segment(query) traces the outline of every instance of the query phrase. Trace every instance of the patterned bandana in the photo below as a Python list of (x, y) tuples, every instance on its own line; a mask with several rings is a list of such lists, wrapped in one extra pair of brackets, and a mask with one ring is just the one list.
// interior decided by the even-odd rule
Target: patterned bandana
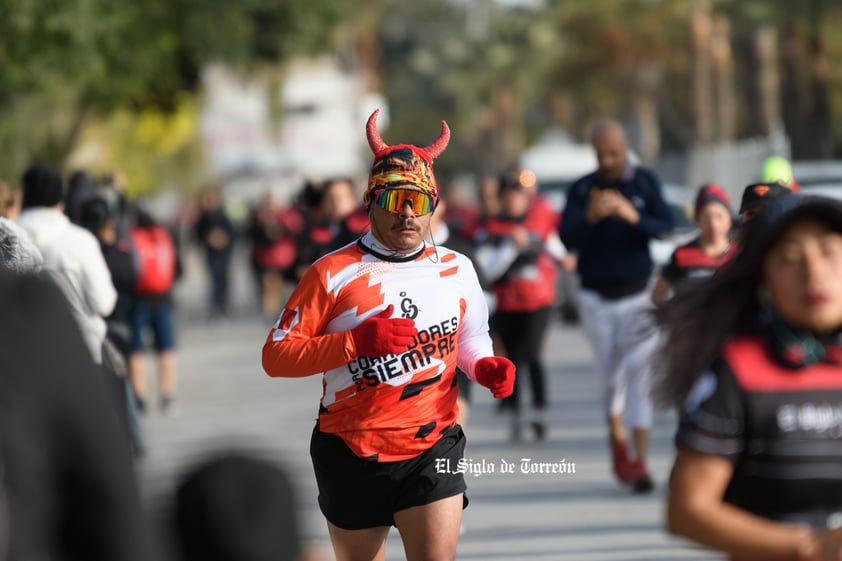
[(426, 192), (436, 199), (438, 195), (435, 179), (432, 168), (432, 161), (423, 154), (417, 148), (410, 146), (396, 146), (390, 147), (389, 151), (374, 160), (366, 193), (366, 204), (370, 202), (372, 193), (379, 190), (402, 188), (415, 189)]
[(446, 147), (451, 133), (443, 120), (441, 135), (433, 144), (423, 148), (405, 144), (390, 146), (385, 144), (376, 129), (376, 120), (379, 113), (379, 108), (369, 118), (366, 129), (368, 141), (374, 155), (368, 186), (364, 194), (364, 206), (369, 209), (375, 192), (391, 189), (412, 189), (422, 191), (430, 195), (436, 205), (438, 201), (438, 189), (432, 166), (433, 159), (439, 156)]
[(773, 355), (778, 362), (790, 368), (797, 369), (820, 363), (842, 365), (842, 334), (837, 332), (829, 335), (819, 336), (809, 331), (792, 326), (775, 311), (767, 306), (761, 312), (760, 322), (762, 331), (766, 337)]

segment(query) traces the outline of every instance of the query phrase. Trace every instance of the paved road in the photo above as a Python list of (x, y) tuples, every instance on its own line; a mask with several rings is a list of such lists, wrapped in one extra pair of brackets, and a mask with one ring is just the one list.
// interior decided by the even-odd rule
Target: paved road
[[(489, 392), (477, 386), (467, 427), (468, 443), (466, 455), (478, 473), (468, 477), (470, 505), (464, 515), (464, 531), (456, 559), (594, 561), (707, 560), (720, 558), (669, 538), (663, 530), (664, 484), (672, 457), (671, 440), (674, 415), (659, 414), (653, 434), (651, 468), (658, 484), (654, 494), (639, 497), (620, 487), (611, 477), (596, 380), (588, 347), (579, 330), (555, 322), (546, 345), (550, 398), (548, 439), (542, 442), (509, 443), (503, 419), (497, 416)], [(225, 323), (209, 323), (201, 320), (200, 305), (204, 290), (200, 280), (189, 276), (179, 291), (181, 306), (178, 355), (180, 415), (172, 420), (153, 410), (142, 421), (149, 454), (139, 463), (143, 494), (151, 513), (164, 510), (178, 474), (210, 451), (233, 447), (253, 451), (284, 463), (296, 481), (306, 537), (326, 561), (331, 558), (324, 522), (316, 506), (316, 488), (309, 461), (308, 445), (321, 391), (319, 378), (270, 379), (261, 371), (260, 349), (269, 327), (254, 314), (245, 311)], [(522, 473), (522, 465), (537, 469), (540, 463), (575, 465), (575, 474)], [(234, 276), (239, 308), (252, 308), (248, 294), (248, 279), (243, 271)], [(399, 537), (394, 530), (388, 541), (388, 560), (404, 559)], [(514, 465), (514, 473), (500, 473), (503, 462)]]

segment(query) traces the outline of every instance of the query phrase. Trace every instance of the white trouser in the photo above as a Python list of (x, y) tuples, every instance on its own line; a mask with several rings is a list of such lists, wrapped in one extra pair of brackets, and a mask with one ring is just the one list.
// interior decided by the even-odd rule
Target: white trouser
[(607, 417), (615, 417), (625, 413), (626, 423), (633, 428), (651, 428), (653, 419), (653, 409), (650, 386), (651, 382), (652, 358), (657, 346), (658, 334), (652, 313), (653, 307), (648, 289), (636, 294), (615, 300), (607, 300), (592, 290), (582, 289), (580, 293), (580, 314), (583, 330), (594, 352), (597, 370), (602, 378), (603, 403)]

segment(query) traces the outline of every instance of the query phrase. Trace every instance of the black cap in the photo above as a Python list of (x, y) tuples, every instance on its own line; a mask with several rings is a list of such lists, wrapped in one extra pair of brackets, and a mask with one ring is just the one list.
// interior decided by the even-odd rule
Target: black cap
[(842, 201), (818, 195), (799, 195), (781, 198), (768, 205), (764, 212), (759, 215), (748, 224), (744, 244), (744, 251), (753, 259), (762, 259), (789, 226), (798, 220), (806, 218), (820, 221), (833, 230), (842, 233)]
[(52, 207), (62, 202), (64, 197), (64, 188), (60, 173), (53, 167), (41, 164), (36, 164), (29, 167), (24, 173), (22, 179), (23, 201), (23, 208), (38, 207)]
[(780, 198), (793, 194), (792, 190), (785, 185), (779, 182), (770, 182), (766, 183), (757, 183), (749, 185), (743, 191), (739, 214), (754, 208), (767, 206)]

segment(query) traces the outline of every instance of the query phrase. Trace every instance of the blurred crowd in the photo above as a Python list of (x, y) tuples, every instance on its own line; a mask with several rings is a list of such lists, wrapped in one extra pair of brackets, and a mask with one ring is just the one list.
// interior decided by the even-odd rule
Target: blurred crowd
[[(64, 180), (58, 169), (37, 163), (23, 173), (19, 189), (0, 181), (0, 342), (0, 416), (3, 420), (0, 435), (0, 558), (11, 560), (36, 559), (120, 559), (241, 560), (256, 559), (301, 560), (309, 557), (301, 545), (291, 482), (282, 467), (253, 453), (220, 450), (185, 470), (169, 504), (172, 516), (153, 525), (141, 503), (134, 463), (146, 451), (138, 417), (149, 413), (144, 354), (153, 350), (158, 368), (158, 404), (162, 415), (176, 417), (175, 329), (173, 288), (181, 274), (180, 237), (175, 225), (159, 222), (145, 201), (128, 201), (124, 195), (125, 181), (117, 174), (96, 179), (81, 171)], [(193, 226), (196, 243), (206, 251), (208, 270), (215, 284), (208, 297), (211, 314), (226, 314), (225, 277), (236, 230), (221, 208), (218, 190), (211, 189), (201, 192), (200, 211)]]
[[(286, 202), (268, 188), (242, 218), (234, 219), (226, 206), (226, 190), (216, 185), (203, 188), (172, 217), (157, 216), (150, 200), (126, 198), (127, 178), (117, 172), (99, 178), (78, 170), (65, 178), (52, 166), (36, 164), (24, 171), (19, 184), (0, 180), (0, 297), (2, 301), (0, 414), (12, 429), (0, 435), (0, 453), (11, 477), (21, 480), (2, 501), (18, 514), (0, 541), (12, 551), (62, 549), (69, 558), (148, 559), (131, 460), (145, 454), (140, 418), (154, 407), (167, 417), (178, 416), (176, 285), (182, 277), (184, 251), (200, 251), (207, 278), (207, 319), (222, 322), (232, 313), (232, 271), (237, 243), (246, 246), (253, 281), (254, 309), (274, 323), (289, 293), (316, 260), (359, 239), (371, 225), (354, 180), (340, 177), (307, 182)], [(671, 310), (670, 300), (731, 261), (748, 241), (745, 225), (799, 188), (791, 179), (747, 185), (737, 214), (724, 188), (709, 183), (699, 188), (691, 214), (698, 228), (693, 237), (678, 245), (665, 266), (653, 268), (647, 240), (670, 233), (672, 222), (653, 175), (626, 162), (626, 138), (611, 121), (594, 132), (600, 169), (572, 184), (563, 213), (547, 201), (533, 172), (519, 168), (480, 180), (472, 194), (459, 185), (438, 184), (439, 201), (425, 242), (451, 248), (470, 257), (487, 301), (495, 353), (509, 358), (518, 367), (513, 394), (497, 402), (511, 441), (547, 439), (548, 378), (543, 361), (543, 342), (557, 311), (559, 275), (577, 275), (581, 284), (582, 328), (593, 349), (602, 382), (612, 470), (619, 481), (639, 493), (655, 487), (646, 467), (647, 439), (651, 421), (651, 369), (659, 337), (655, 322), (660, 310)], [(236, 530), (243, 492), (275, 502), (265, 511), (269, 526), (251, 529), (271, 534), (272, 523), (290, 524), (292, 497), (281, 470), (251, 458), (227, 457), (205, 466), (179, 490), (176, 529), (184, 559), (266, 559), (241, 553), (256, 543), (281, 552), (275, 559), (301, 558), (294, 524), (283, 539), (227, 534), (230, 543), (209, 545), (217, 524)], [(467, 424), (472, 384), (459, 373), (459, 420)], [(152, 355), (158, 379), (156, 400), (148, 385), (147, 358)], [(44, 495), (41, 476), (60, 487)], [(22, 452), (35, 439), (47, 445)], [(42, 540), (56, 526), (56, 542)], [(43, 502), (52, 518), (39, 519)], [(93, 527), (107, 519), (108, 533)], [(626, 423), (631, 423), (631, 445), (627, 445)], [(697, 433), (685, 428), (690, 445)], [(681, 510), (682, 521), (696, 515)], [(228, 546), (235, 554), (217, 556)], [(42, 386), (54, 387), (45, 397)]]

